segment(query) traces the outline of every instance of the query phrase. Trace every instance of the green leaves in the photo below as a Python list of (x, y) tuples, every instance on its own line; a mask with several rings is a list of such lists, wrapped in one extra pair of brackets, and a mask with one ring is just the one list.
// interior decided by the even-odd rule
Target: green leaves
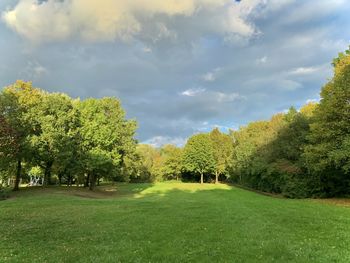
[(65, 94), (59, 93), (49, 93), (39, 89), (33, 88), (31, 82), (18, 81), (4, 90), (0, 95), (0, 163), (4, 164), (5, 154), (13, 162), (18, 161), (18, 173), (20, 177), (21, 161), (25, 161), (29, 167), (40, 166), (44, 173), (46, 184), (50, 181), (51, 171), (60, 176), (78, 176), (85, 173), (93, 173), (92, 178), (103, 177), (113, 177), (125, 158), (134, 154), (136, 146), (134, 136), (137, 125), (135, 121), (129, 121), (125, 119), (125, 113), (118, 100), (114, 98), (88, 99), (84, 101), (74, 100)]
[(197, 134), (189, 138), (184, 148), (183, 161), (184, 166), (188, 171), (197, 173), (203, 176), (204, 173), (210, 173), (214, 171), (216, 162), (215, 161), (214, 153), (213, 144), (208, 134)]
[(81, 148), (84, 158), (84, 166), (86, 171), (97, 175), (100, 177), (105, 177), (112, 176), (123, 163), (123, 159), (130, 155), (134, 155), (136, 143), (134, 139), (136, 124), (134, 121), (129, 121), (125, 120), (125, 113), (120, 104), (119, 100), (112, 98), (104, 98), (102, 99), (88, 99), (81, 102), (77, 102), (77, 106), (80, 113), (81, 128), (79, 130), (81, 137)]
[(306, 147), (305, 157), (307, 161), (310, 172), (317, 172), (322, 173), (322, 171), (336, 170), (341, 169), (344, 173), (349, 174), (350, 159), (349, 154), (350, 115), (350, 55), (348, 50), (344, 53), (342, 53), (334, 61), (334, 76), (332, 80), (324, 86), (321, 92), (321, 101), (315, 112), (314, 122), (311, 125), (311, 132), (309, 137), (310, 145)]

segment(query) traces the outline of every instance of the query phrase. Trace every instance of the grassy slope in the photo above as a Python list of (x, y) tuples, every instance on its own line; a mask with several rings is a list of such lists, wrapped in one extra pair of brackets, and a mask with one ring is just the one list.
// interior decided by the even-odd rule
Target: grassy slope
[(63, 188), (57, 188), (45, 190), (27, 190), (8, 200), (0, 202), (0, 262), (187, 262), (274, 262), (350, 262), (350, 208), (315, 202), (308, 200), (291, 200), (274, 198), (223, 185), (206, 185), (173, 183), (153, 184), (118, 185), (116, 192), (104, 192), (91, 194), (85, 191), (77, 190), (69, 191)]

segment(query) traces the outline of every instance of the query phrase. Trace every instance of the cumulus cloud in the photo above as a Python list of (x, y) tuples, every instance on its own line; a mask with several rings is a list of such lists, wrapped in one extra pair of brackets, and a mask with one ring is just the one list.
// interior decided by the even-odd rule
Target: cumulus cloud
[(2, 17), (6, 24), (17, 33), (34, 42), (41, 42), (63, 40), (74, 38), (95, 42), (120, 40), (129, 40), (138, 37), (143, 40), (149, 38), (155, 41), (164, 38), (176, 38), (181, 28), (176, 27), (176, 19), (188, 19), (189, 30), (199, 30), (198, 25), (202, 24), (201, 29), (203, 34), (208, 33), (221, 35), (225, 37), (248, 38), (256, 33), (256, 28), (250, 21), (249, 17), (262, 1), (256, 0), (247, 0), (240, 2), (229, 0), (150, 0), (146, 1), (142, 0), (99, 0), (48, 0), (44, 1), (30, 0), (20, 0), (14, 8), (3, 12)]
[[(143, 142), (170, 142), (178, 138), (185, 138), (199, 131), (208, 132), (214, 125), (238, 127), (254, 120), (264, 119), (293, 105), (297, 108), (305, 104), (305, 100), (316, 98), (322, 86), (332, 74), (331, 60), (349, 45), (350, 25), (350, 2), (345, 0), (304, 0), (243, 0), (239, 3), (232, 0), (129, 0), (0, 0), (0, 8), (3, 21), (0, 25), (0, 55), (3, 62), (0, 66), (0, 86), (8, 85), (18, 79), (34, 80), (34, 85), (48, 90), (65, 92), (74, 97), (118, 96), (121, 100), (129, 118), (135, 118), (139, 123), (137, 138)], [(217, 73), (215, 67), (221, 67)]]

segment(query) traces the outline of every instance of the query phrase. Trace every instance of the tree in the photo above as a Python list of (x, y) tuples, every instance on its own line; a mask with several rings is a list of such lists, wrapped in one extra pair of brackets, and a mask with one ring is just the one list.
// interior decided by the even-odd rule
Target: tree
[(9, 174), (14, 169), (11, 169), (13, 165), (13, 159), (17, 156), (19, 147), (18, 142), (18, 137), (15, 130), (11, 127), (2, 114), (0, 116), (0, 189), (5, 182), (8, 178)]
[(32, 126), (35, 127), (35, 131), (31, 137), (31, 145), (35, 163), (41, 167), (44, 171), (44, 185), (49, 185), (51, 182), (51, 178), (52, 168), (56, 162), (58, 166), (62, 166), (66, 167), (75, 156), (72, 155), (76, 153), (76, 141), (78, 137), (79, 119), (78, 111), (74, 106), (71, 98), (64, 94), (56, 93), (51, 93), (51, 94), (42, 92), (42, 99), (41, 103), (32, 108), (31, 112), (34, 116)]
[(198, 173), (200, 176), (200, 181), (203, 185), (203, 177), (204, 173), (209, 173), (213, 171), (215, 167), (215, 162), (212, 142), (208, 134), (197, 134), (190, 137), (186, 144), (184, 148), (183, 160), (184, 168), (191, 172)]
[(171, 178), (175, 178), (177, 180), (179, 180), (183, 168), (182, 159), (183, 150), (181, 148), (168, 144), (170, 145), (165, 145), (161, 150), (161, 154), (165, 160), (164, 159), (163, 172), (167, 179)]
[(15, 150), (11, 149), (7, 154), (11, 154), (11, 161), (16, 163), (16, 173), (14, 187), (14, 191), (19, 190), (19, 186), (22, 170), (22, 164), (24, 160), (29, 159), (30, 155), (30, 149), (29, 138), (36, 128), (31, 125), (33, 115), (30, 114), (32, 107), (39, 104), (41, 100), (41, 91), (35, 88), (33, 88), (31, 82), (18, 81), (15, 83), (5, 88), (0, 96), (0, 114), (7, 127), (7, 131), (12, 133), (10, 137), (14, 140), (11, 145), (16, 145)]
[(125, 119), (125, 113), (120, 104), (119, 100), (112, 98), (104, 98), (102, 99), (88, 99), (78, 103), (78, 108), (80, 112), (81, 126), (80, 132), (81, 136), (81, 143), (83, 166), (87, 175), (87, 179), (90, 190), (94, 189), (97, 179), (101, 177), (111, 178), (118, 173), (118, 169), (121, 167), (124, 155), (125, 157), (134, 150), (136, 142), (134, 138), (136, 123)]
[(139, 158), (138, 169), (139, 171), (136, 178), (133, 179), (140, 182), (150, 182), (161, 181), (163, 173), (162, 175), (163, 160), (159, 150), (148, 144), (139, 144), (136, 151)]
[(218, 128), (214, 128), (210, 134), (210, 138), (212, 142), (213, 147), (213, 151), (215, 163), (215, 169), (214, 167), (215, 175), (215, 183), (219, 183), (219, 175), (221, 175), (227, 168), (229, 164), (230, 160), (232, 160), (233, 147), (233, 143), (232, 138), (228, 135), (221, 133)]
[(315, 111), (309, 139), (310, 145), (306, 146), (305, 157), (309, 171), (314, 174), (318, 174), (326, 189), (322, 189), (332, 195), (341, 192), (348, 192), (349, 190), (350, 158), (350, 88), (350, 49), (344, 53), (340, 53), (338, 57), (333, 61), (334, 69), (334, 78), (324, 86), (321, 92), (321, 101)]

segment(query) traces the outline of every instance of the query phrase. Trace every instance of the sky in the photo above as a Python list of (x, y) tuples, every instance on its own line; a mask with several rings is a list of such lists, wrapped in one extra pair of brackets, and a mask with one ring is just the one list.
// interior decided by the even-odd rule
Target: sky
[(350, 1), (344, 0), (184, 0), (0, 0), (0, 88), (11, 84), (18, 79), (32, 81), (34, 86), (53, 92), (64, 92), (75, 98), (114, 96), (120, 99), (128, 117), (138, 121), (137, 137), (139, 141), (159, 146), (168, 143), (183, 145), (188, 137), (197, 132), (207, 132), (217, 126), (223, 131), (235, 129), (252, 121), (270, 118), (273, 114), (285, 111), (291, 106), (298, 108), (310, 101), (318, 101), (321, 87), (332, 77), (331, 60), (350, 46)]

